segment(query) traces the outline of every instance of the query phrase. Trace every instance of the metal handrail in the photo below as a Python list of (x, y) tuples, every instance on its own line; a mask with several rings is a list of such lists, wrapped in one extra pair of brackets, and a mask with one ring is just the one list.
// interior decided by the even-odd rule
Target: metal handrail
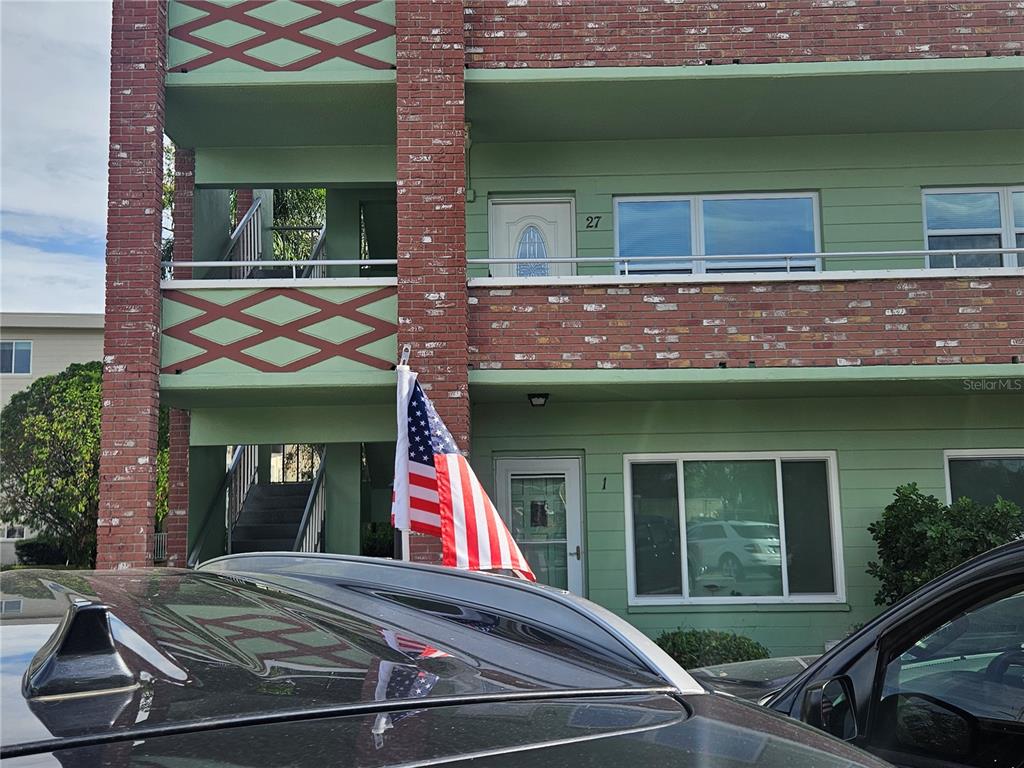
[[(322, 264), (331, 266), (374, 265), (398, 265), (397, 259), (345, 259), (341, 260), (331, 259), (318, 260), (308, 259), (286, 260), (242, 260), (227, 264), (222, 261), (202, 261), (186, 262), (187, 266), (194, 266), (220, 268), (242, 265), (263, 266), (298, 266)], [(162, 262), (162, 265), (170, 265), (174, 262)]]
[(229, 466), (208, 506), (205, 520), (194, 545), (188, 554), (186, 563), (188, 567), (193, 568), (197, 566), (202, 547), (206, 540), (211, 521), (215, 519), (220, 519), (220, 515), (215, 513), (218, 502), (226, 491), (234, 471), (240, 461), (243, 451), (249, 446), (237, 445), (233, 454)]
[(227, 532), (227, 553), (231, 554), (231, 541), (233, 530), (242, 512), (247, 495), (258, 478), (258, 447), (254, 445), (244, 445), (240, 454), (237, 450), (228, 473), (229, 479), (225, 509), (225, 525)]
[(258, 196), (254, 200), (250, 207), (240, 220), (230, 235), (229, 242), (224, 253), (224, 260), (229, 259), (232, 252), (241, 239), (250, 221), (261, 211), (263, 198)]
[[(215, 261), (189, 262), (188, 267), (200, 267), (214, 269), (249, 267), (248, 275), (253, 273), (257, 268), (262, 267), (291, 270), (291, 279), (296, 279), (321, 276), (320, 275), (305, 275), (305, 268), (321, 269), (331, 266), (351, 266), (362, 267), (376, 265), (385, 265), (396, 266), (399, 262), (395, 259), (359, 259), (355, 260), (309, 259), (303, 260), (241, 260), (230, 262)], [(163, 267), (169, 266), (173, 262), (161, 262)], [(174, 281), (173, 272), (166, 279)], [(164, 275), (169, 274), (165, 269)], [(299, 267), (304, 269), (300, 272)]]
[(249, 209), (239, 222), (232, 234), (223, 260), (233, 264), (236, 278), (247, 278), (252, 276), (253, 268), (242, 266), (243, 261), (255, 258), (263, 259), (262, 206), (262, 197), (256, 197)]
[(326, 516), (326, 501), (323, 489), (323, 479), (326, 468), (327, 450), (325, 446), (321, 451), (319, 465), (308, 496), (300, 522), (292, 551), (301, 552), (321, 552), (323, 544), (323, 529)]
[[(611, 256), (557, 257), (533, 260), (511, 258), (471, 258), (467, 260), (467, 266), (480, 265), (605, 264), (622, 266), (623, 274), (629, 275), (630, 265), (642, 264), (712, 262), (773, 261), (783, 262), (788, 273), (795, 266), (809, 266), (807, 262), (815, 261), (823, 264), (832, 261), (855, 259), (878, 260), (897, 258), (952, 256), (955, 269), (957, 257), (1009, 254), (1024, 254), (1024, 247), (1001, 248), (870, 251), (806, 252), (801, 253), (657, 256)], [(188, 266), (221, 269), (240, 266), (260, 267), (267, 266), (291, 268), (293, 279), (311, 276), (306, 268), (345, 266), (398, 265), (398, 259), (313, 259), (289, 261), (260, 260), (241, 260), (228, 263), (221, 261), (191, 261)], [(324, 230), (313, 254), (319, 253), (326, 240)], [(163, 267), (172, 267), (174, 262), (162, 262)], [(760, 270), (750, 269), (752, 275)]]
[[(320, 229), (319, 235), (312, 250), (310, 261), (317, 262), (322, 262), (327, 243), (327, 227), (326, 224)], [(326, 269), (322, 263), (307, 265), (302, 272), (302, 278), (321, 278), (327, 276)]]
[(980, 248), (976, 249), (932, 249), (885, 251), (858, 251), (709, 255), (647, 256), (627, 256), (557, 257), (542, 259), (492, 258), (471, 259), (469, 264), (506, 264), (529, 265), (551, 263), (592, 264), (622, 264), (628, 266), (631, 262), (654, 263), (674, 263), (752, 261), (784, 261), (788, 272), (794, 261), (808, 262), (847, 259), (882, 259), (906, 257), (925, 258), (939, 256), (952, 256), (955, 264), (957, 256), (1014, 254), (1024, 253), (1024, 248)]
[(154, 539), (153, 556), (154, 562), (165, 562), (167, 559), (167, 533), (164, 531), (159, 531), (154, 534)]

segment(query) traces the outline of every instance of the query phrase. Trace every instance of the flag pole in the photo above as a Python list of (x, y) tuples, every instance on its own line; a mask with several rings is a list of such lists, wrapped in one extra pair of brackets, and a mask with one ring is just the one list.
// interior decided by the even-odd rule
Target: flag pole
[[(408, 542), (409, 534), (408, 530), (399, 527), (395, 527), (393, 535), (393, 558), (397, 560), (409, 561), (409, 549)], [(411, 345), (407, 343), (402, 346), (398, 366), (407, 366), (411, 355)]]

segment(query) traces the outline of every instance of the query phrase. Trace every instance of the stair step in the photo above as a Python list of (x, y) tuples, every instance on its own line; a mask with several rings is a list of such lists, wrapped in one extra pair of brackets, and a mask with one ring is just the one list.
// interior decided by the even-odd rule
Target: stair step
[(257, 540), (249, 539), (236, 539), (232, 537), (231, 549), (232, 553), (276, 551), (292, 551), (294, 544), (294, 538), (280, 539), (261, 539)]
[(298, 528), (298, 521), (290, 522), (257, 523), (250, 520), (247, 520), (236, 525), (233, 532), (233, 538), (243, 540), (279, 539), (289, 537), (295, 538)]
[(277, 484), (260, 484), (253, 487), (250, 491), (250, 497), (271, 499), (282, 498), (291, 498), (299, 496), (304, 498), (308, 496), (312, 486), (312, 482), (301, 482), (297, 483)]
[(288, 483), (267, 483), (256, 485), (250, 490), (232, 535), (232, 552), (259, 551), (291, 551), (312, 485), (309, 481)]

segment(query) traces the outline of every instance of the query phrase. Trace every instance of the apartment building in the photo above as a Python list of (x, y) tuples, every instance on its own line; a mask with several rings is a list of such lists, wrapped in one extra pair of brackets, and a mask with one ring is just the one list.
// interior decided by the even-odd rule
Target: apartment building
[[(267, 548), (359, 553), (387, 514), (395, 431), (393, 365), (402, 346), (543, 581), (585, 595), (651, 633), (681, 625), (740, 630), (780, 653), (817, 651), (874, 613), (869, 526), (901, 483), (914, 482), (938, 496), (1024, 499), (1024, 11), (1011, 1), (943, 3), (883, 0), (648, 3), (556, 0), (435, 0), (234, 3), (114, 0), (104, 435), (98, 565), (107, 568), (150, 563), (158, 403), (173, 407), (167, 557), (178, 566), (228, 551)], [(274, 189), (325, 188), (326, 216), (302, 260), (274, 258)], [(159, 244), (162, 134), (177, 146), (173, 262), (161, 264)], [(293, 477), (270, 472), (281, 446), (296, 446)], [(438, 542), (415, 536), (409, 548), (416, 559), (437, 559)]]

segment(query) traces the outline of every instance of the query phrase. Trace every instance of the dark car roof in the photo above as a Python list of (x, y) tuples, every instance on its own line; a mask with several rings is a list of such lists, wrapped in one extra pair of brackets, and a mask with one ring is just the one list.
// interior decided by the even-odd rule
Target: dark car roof
[[(19, 611), (0, 618), (3, 711), (0, 757), (14, 768), (56, 755), (63, 766), (142, 764), (266, 765), (291, 764), (312, 768), (340, 762), (350, 766), (435, 765), (473, 761), (474, 765), (542, 766), (572, 765), (615, 766), (633, 762), (717, 766), (755, 763), (761, 768), (787, 768), (795, 762), (830, 768), (883, 765), (865, 754), (798, 723), (724, 697), (710, 695), (636, 630), (597, 606), (562, 592), (509, 579), (359, 558), (263, 554), (222, 558), (195, 572), (163, 569), (113, 572), (14, 571), (0, 576), (5, 599), (20, 600)], [(99, 679), (107, 687), (88, 691), (81, 682)], [(98, 628), (107, 628), (107, 643), (93, 642)]]
[(345, 608), (225, 574), (169, 570), (107, 572), (17, 571), (2, 574), (3, 599), (22, 599), (22, 614), (2, 616), (3, 742), (5, 746), (58, 736), (74, 736), (96, 727), (96, 722), (77, 723), (48, 714), (56, 708), (25, 699), (20, 681), (31, 661), (75, 602), (107, 605), (116, 640), (124, 646), (121, 656), (148, 690), (148, 725), (278, 712), (296, 707), (315, 708), (373, 702), (385, 694), (388, 699), (472, 696), (493, 693), (666, 688), (665, 682), (650, 672), (590, 649), (541, 625), (439, 598), (428, 598), (408, 592), (335, 585), (335, 600), (345, 604)]
[[(634, 695), (596, 699), (584, 697), (558, 701), (477, 703), (433, 708), (412, 708), (383, 715), (366, 714), (178, 734), (61, 750), (58, 759), (64, 768), (91, 768), (98, 765), (195, 766), (222, 768), (285, 766), (316, 768), (339, 765), (348, 768), (388, 768), (392, 766), (471, 766), (478, 768), (618, 768), (626, 766), (676, 766), (680, 768), (790, 768), (808, 766), (816, 768), (888, 768), (886, 764), (857, 749), (770, 711), (712, 695), (696, 695), (684, 704), (668, 696)], [(38, 768), (40, 754), (4, 760), (5, 768)]]

